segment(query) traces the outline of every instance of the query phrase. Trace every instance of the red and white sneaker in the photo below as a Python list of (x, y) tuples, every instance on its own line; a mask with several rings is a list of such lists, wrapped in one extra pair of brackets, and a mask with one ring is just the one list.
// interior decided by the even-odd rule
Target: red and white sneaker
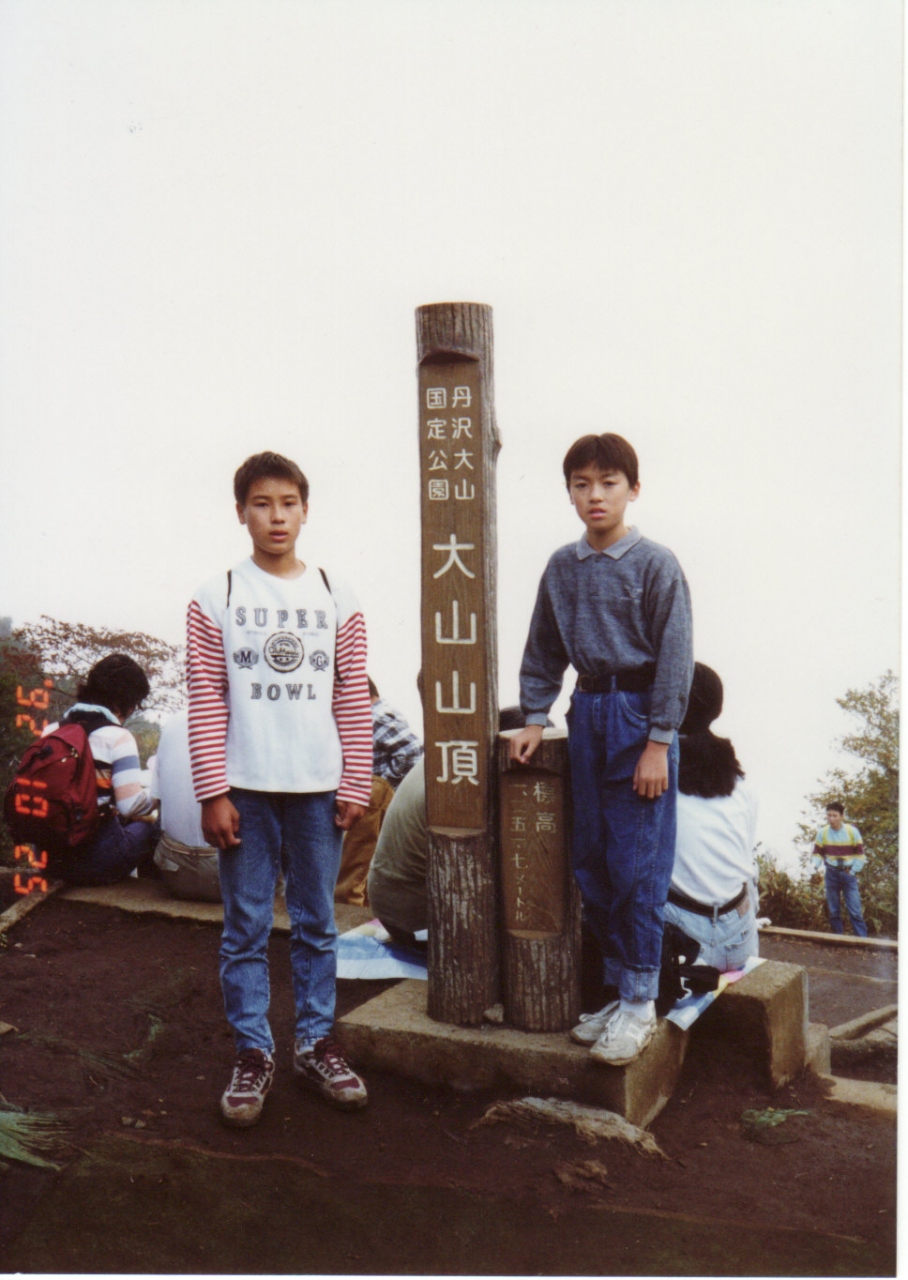
[(309, 1046), (303, 1046), (298, 1040), (294, 1046), (294, 1070), (302, 1083), (319, 1093), (331, 1105), (342, 1110), (351, 1110), (363, 1107), (368, 1103), (368, 1095), (364, 1083), (346, 1062), (336, 1041), (327, 1035)]
[(265, 1098), (272, 1085), (274, 1074), (274, 1063), (271, 1055), (260, 1049), (247, 1049), (240, 1052), (236, 1058), (230, 1083), (221, 1098), (220, 1109), (223, 1121), (231, 1126), (246, 1127), (256, 1124), (261, 1115)]

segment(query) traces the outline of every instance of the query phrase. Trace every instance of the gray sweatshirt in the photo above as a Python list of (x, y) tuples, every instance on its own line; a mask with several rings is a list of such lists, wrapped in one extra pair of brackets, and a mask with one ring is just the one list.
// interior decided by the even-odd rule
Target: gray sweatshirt
[(594, 551), (584, 535), (579, 542), (558, 549), (549, 560), (540, 583), (520, 673), (521, 706), (529, 724), (545, 724), (547, 713), (560, 692), (565, 668), (571, 664), (579, 674), (598, 677), (654, 664), (655, 672), (651, 695), (650, 740), (669, 743), (684, 717), (693, 671), (691, 606), (687, 582), (673, 552), (632, 530), (604, 552)]

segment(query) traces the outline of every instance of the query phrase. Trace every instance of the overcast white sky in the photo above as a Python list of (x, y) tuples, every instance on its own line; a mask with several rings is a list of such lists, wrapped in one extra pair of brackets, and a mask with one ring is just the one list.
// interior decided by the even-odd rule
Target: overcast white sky
[(248, 453), (271, 447), (298, 459), (313, 485), (302, 555), (352, 579), (370, 624), (371, 671), (383, 693), (419, 724), (419, 542), (414, 308), (433, 301), (473, 299), (494, 307), (497, 414), (503, 442), (498, 471), (501, 704), (517, 701), (517, 671), (538, 577), (551, 550), (581, 533), (561, 484), (561, 457), (583, 432), (617, 429), (636, 445), (643, 489), (632, 516), (644, 533), (675, 550), (692, 584), (697, 656), (723, 675), (727, 709), (720, 722), (762, 797), (761, 838), (787, 859), (805, 795), (838, 757), (833, 741), (850, 726), (834, 699), (898, 666), (901, 306), (902, 4), (897, 0), (177, 0), (0, 0), (0, 431), (4, 466), (0, 529), (0, 611), (20, 623), (42, 614), (182, 639), (185, 604), (198, 583), (247, 554), (230, 495), (233, 470)]

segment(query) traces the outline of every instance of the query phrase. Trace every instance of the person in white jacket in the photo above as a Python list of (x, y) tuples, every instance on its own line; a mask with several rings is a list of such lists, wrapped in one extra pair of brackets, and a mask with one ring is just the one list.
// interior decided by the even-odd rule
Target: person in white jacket
[(201, 806), (194, 796), (188, 738), (188, 709), (184, 708), (171, 716), (162, 727), (156, 755), (148, 762), (151, 773), (151, 791), (160, 803), (161, 837), (154, 854), (154, 860), (166, 888), (177, 898), (218, 902), (222, 901), (219, 882), (218, 851), (207, 843), (201, 825)]
[(665, 914), (666, 924), (673, 924), (701, 945), (697, 961), (725, 972), (740, 967), (759, 951), (755, 907), (756, 894), (754, 858), (758, 800), (738, 761), (731, 740), (717, 737), (709, 727), (723, 709), (723, 684), (715, 670), (697, 662), (685, 717), (681, 727), (676, 851)]

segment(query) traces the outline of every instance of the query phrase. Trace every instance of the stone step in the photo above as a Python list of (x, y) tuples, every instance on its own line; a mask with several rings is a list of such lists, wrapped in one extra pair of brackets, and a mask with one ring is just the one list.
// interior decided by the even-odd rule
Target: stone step
[(604, 1107), (645, 1128), (670, 1098), (681, 1072), (689, 1034), (661, 1019), (655, 1038), (643, 1055), (627, 1067), (611, 1067), (593, 1062), (586, 1047), (572, 1043), (566, 1033), (534, 1033), (491, 1024), (474, 1027), (458, 1027), (433, 1021), (426, 1013), (427, 983), (417, 980), (405, 980), (343, 1017), (336, 1025), (336, 1034), (357, 1068), (376, 1067), (427, 1083), (444, 1083), (461, 1090), (499, 1087), (518, 1088), (550, 1096), (564, 1097)]
[(349, 1013), (337, 1023), (337, 1034), (353, 1062), (364, 1070), (372, 1066), (428, 1083), (444, 1083), (463, 1090), (498, 1087), (516, 1088), (603, 1106), (645, 1128), (668, 1102), (678, 1082), (690, 1034), (710, 1034), (749, 1048), (775, 1088), (785, 1083), (809, 1064), (819, 1071), (828, 1070), (828, 1033), (824, 1027), (807, 1029), (807, 973), (798, 965), (769, 961), (726, 989), (688, 1033), (661, 1019), (654, 1041), (636, 1061), (625, 1067), (607, 1067), (592, 1060), (586, 1048), (572, 1043), (566, 1033), (532, 1033), (492, 1024), (471, 1028), (442, 1024), (427, 1017), (425, 982), (406, 980)]

